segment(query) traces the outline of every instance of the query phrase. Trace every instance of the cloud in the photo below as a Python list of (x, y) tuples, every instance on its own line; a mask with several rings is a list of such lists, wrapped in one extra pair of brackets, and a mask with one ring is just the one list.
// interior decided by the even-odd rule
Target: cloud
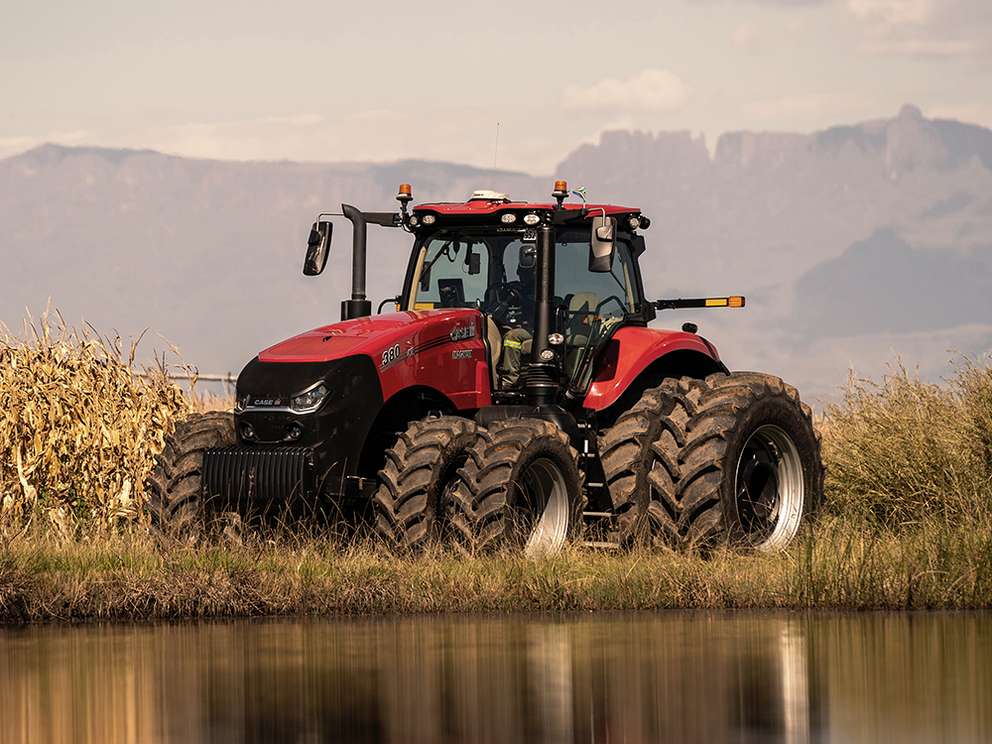
[(566, 108), (577, 110), (602, 111), (651, 112), (674, 111), (684, 106), (689, 96), (688, 88), (678, 76), (668, 70), (656, 69), (646, 69), (631, 77), (623, 80), (607, 78), (588, 85), (570, 85), (565, 89), (563, 102)]
[(947, 58), (954, 58), (972, 56), (982, 53), (985, 49), (985, 45), (976, 40), (956, 39), (935, 39), (911, 37), (907, 38), (889, 38), (867, 39), (863, 48), (870, 53), (882, 55), (892, 55), (916, 57)]
[(819, 120), (825, 117), (838, 116), (838, 112), (852, 115), (863, 107), (864, 101), (853, 92), (814, 92), (756, 100), (745, 105), (746, 111), (765, 120), (772, 121), (786, 122), (794, 126), (803, 126), (800, 122), (811, 120)]
[(915, 57), (948, 58), (992, 56), (992, 3), (988, 0), (845, 0), (846, 11), (864, 27), (863, 49), (869, 53)]
[(291, 144), (319, 132), (326, 122), (321, 114), (305, 113), (271, 114), (250, 118), (207, 121), (194, 121), (152, 128), (131, 134), (128, 143), (136, 146), (147, 145), (164, 152), (209, 159), (250, 160), (270, 151), (268, 144), (273, 143), (287, 149), (287, 153), (299, 157), (304, 153), (292, 152)]
[(933, 14), (935, 7), (933, 0), (848, 0), (847, 4), (849, 10), (856, 18), (891, 25), (920, 25), (926, 22)]

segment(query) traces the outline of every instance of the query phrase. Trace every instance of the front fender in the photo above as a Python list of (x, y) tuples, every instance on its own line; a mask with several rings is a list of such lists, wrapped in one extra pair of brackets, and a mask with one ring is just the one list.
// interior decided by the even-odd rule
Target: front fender
[(690, 368), (694, 369), (700, 367), (711, 372), (726, 371), (714, 346), (701, 336), (685, 332), (627, 326), (620, 329), (613, 334), (610, 345), (600, 357), (590, 386), (583, 403), (584, 407), (596, 411), (605, 410), (619, 399), (647, 369), (664, 358), (674, 354), (679, 361), (673, 364), (673, 375), (688, 374)]

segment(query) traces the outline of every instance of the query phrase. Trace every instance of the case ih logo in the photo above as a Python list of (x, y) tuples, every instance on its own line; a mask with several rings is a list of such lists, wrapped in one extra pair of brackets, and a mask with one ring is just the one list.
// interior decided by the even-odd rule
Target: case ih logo
[(476, 329), (474, 325), (470, 325), (466, 326), (456, 326), (451, 330), (450, 335), (451, 341), (458, 341), (473, 338), (476, 334)]

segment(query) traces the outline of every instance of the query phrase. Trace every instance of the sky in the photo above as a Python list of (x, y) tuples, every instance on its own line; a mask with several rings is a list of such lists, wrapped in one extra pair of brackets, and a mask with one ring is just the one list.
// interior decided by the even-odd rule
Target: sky
[(45, 142), (153, 149), (193, 157), (247, 160), (374, 161), (426, 158), (547, 174), (574, 148), (610, 129), (685, 130), (704, 135), (711, 148), (721, 132), (736, 130), (811, 131), (835, 124), (893, 116), (905, 102), (917, 103), (927, 114), (992, 126), (992, 0), (633, 0), (548, 2), (372, 2), (216, 0), (145, 3), (88, 0), (84, 3), (0, 2), (0, 158)]

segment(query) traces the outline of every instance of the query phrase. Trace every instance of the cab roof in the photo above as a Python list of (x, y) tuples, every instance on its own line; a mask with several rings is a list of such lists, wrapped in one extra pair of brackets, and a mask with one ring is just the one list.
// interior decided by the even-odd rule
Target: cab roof
[[(554, 203), (543, 203), (522, 201), (473, 199), (465, 202), (443, 202), (419, 204), (413, 207), (414, 212), (432, 212), (442, 215), (482, 216), (496, 214), (503, 211), (554, 211), (559, 207)], [(579, 211), (583, 206), (592, 214), (601, 213), (603, 209), (607, 215), (617, 215), (640, 214), (640, 209), (626, 206), (603, 204), (564, 203), (562, 209)]]

